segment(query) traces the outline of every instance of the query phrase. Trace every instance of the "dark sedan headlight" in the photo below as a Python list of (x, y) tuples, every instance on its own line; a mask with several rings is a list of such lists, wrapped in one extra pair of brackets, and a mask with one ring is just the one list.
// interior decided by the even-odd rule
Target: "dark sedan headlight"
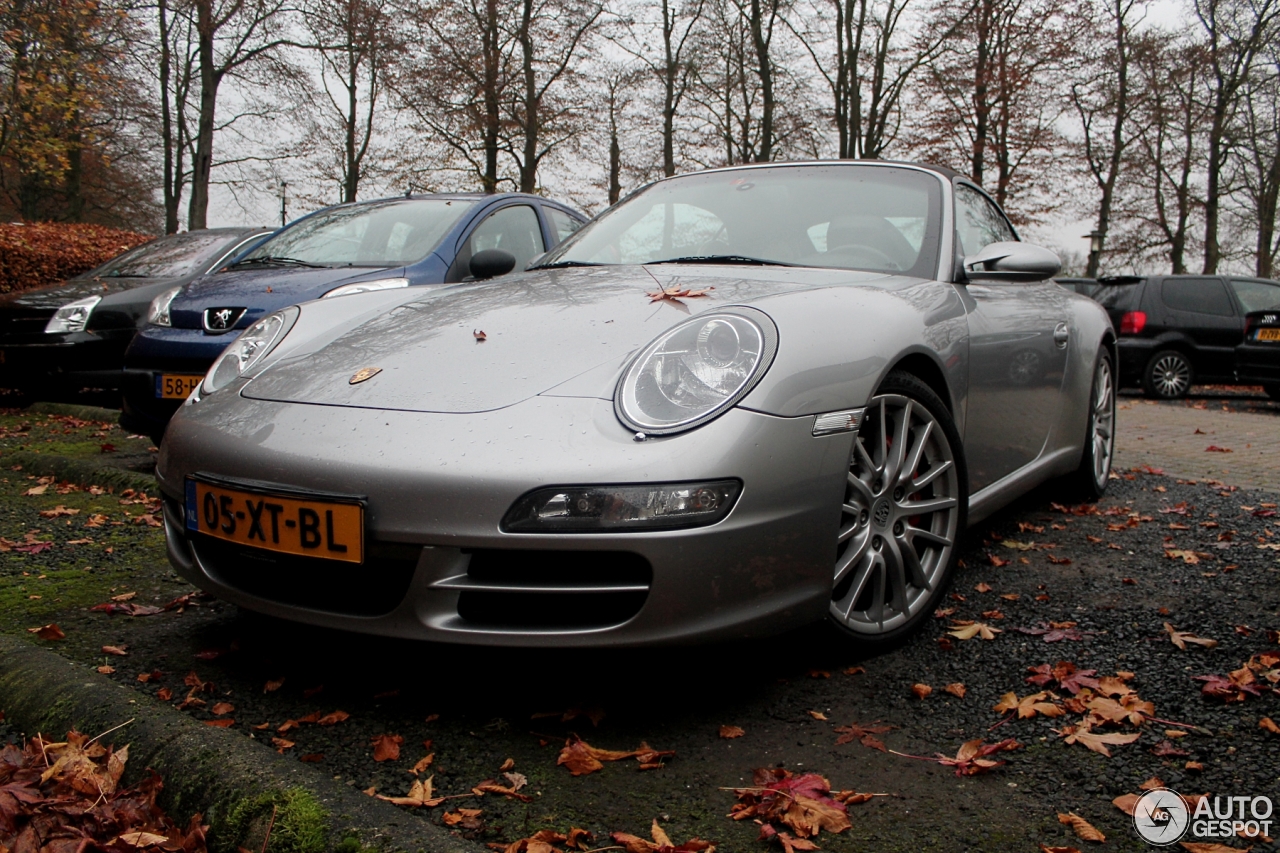
[(66, 333), (83, 331), (93, 310), (102, 298), (98, 296), (93, 296), (67, 303), (59, 308), (47, 323), (44, 332), (49, 333)]
[(204, 394), (210, 394), (230, 384), (256, 366), (288, 333), (300, 312), (298, 306), (291, 306), (283, 310), (265, 316), (251, 325), (232, 343), (228, 346), (213, 364), (202, 383), (200, 391)]
[(627, 427), (648, 435), (663, 435), (690, 429), (711, 420), (743, 398), (766, 372), (777, 349), (777, 331), (771, 320), (760, 311), (742, 308), (699, 315), (665, 332), (638, 355), (621, 378), (615, 397), (615, 412)]
[(172, 326), (170, 311), (171, 304), (184, 287), (178, 286), (164, 291), (156, 296), (149, 305), (148, 312), (148, 324), (168, 327)]

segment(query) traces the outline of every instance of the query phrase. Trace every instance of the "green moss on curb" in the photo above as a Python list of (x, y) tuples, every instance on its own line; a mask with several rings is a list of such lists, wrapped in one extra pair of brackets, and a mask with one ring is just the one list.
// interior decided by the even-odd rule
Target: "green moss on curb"
[[(213, 840), (215, 849), (233, 851), (247, 842), (251, 849), (259, 850), (270, 826), (270, 834), (266, 849), (270, 853), (320, 853), (325, 850), (328, 836), (329, 814), (310, 792), (300, 787), (294, 787), (279, 791), (271, 791), (243, 800), (232, 807), (226, 819), (221, 837)], [(272, 823), (273, 809), (276, 817)]]

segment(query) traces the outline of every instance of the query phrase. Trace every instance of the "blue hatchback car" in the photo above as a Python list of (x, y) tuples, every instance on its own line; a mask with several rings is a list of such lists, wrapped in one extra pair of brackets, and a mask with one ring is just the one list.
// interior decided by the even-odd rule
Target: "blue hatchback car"
[(517, 271), (576, 231), (587, 218), (565, 205), (535, 196), (513, 193), (489, 195), (460, 193), (419, 195), (329, 207), (297, 220), (218, 271), (159, 294), (150, 305), (147, 325), (137, 334), (125, 355), (121, 425), (159, 440), (171, 416), (200, 381), (223, 349), (243, 330), (265, 314), (299, 302), (379, 289), (453, 283)]

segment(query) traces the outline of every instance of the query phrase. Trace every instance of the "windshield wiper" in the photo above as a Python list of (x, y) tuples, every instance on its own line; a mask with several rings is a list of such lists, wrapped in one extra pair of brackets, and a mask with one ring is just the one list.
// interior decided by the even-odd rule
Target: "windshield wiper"
[(780, 261), (733, 254), (720, 254), (718, 255), (693, 255), (659, 260), (646, 262), (646, 265), (675, 264), (722, 264), (796, 266), (795, 264)]
[(116, 277), (129, 278), (147, 278), (152, 276), (142, 273), (123, 272), (117, 271), (113, 271), (105, 274), (105, 277), (116, 278)]
[(254, 264), (259, 264), (285, 266), (293, 266), (309, 268), (326, 268), (326, 265), (307, 262), (299, 259), (281, 256), (263, 256), (259, 257), (246, 258), (229, 265), (231, 267)]
[(605, 265), (600, 263), (572, 260), (563, 260), (544, 264), (539, 264), (529, 267), (530, 270), (543, 269), (555, 269), (575, 267), (592, 267)]

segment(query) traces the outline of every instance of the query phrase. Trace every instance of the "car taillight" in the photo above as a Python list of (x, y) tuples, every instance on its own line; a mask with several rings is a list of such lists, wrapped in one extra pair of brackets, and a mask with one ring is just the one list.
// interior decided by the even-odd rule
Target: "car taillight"
[(1141, 311), (1130, 311), (1124, 313), (1121, 320), (1120, 329), (1120, 334), (1133, 335), (1141, 334), (1145, 327), (1147, 319), (1146, 313)]

